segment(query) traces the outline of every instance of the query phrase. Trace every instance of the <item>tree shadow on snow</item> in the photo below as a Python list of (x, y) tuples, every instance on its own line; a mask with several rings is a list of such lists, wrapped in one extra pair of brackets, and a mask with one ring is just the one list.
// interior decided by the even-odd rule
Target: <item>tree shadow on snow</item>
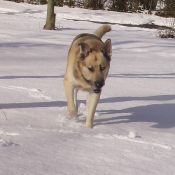
[(61, 76), (0, 76), (0, 79), (21, 79), (19, 78), (23, 79), (24, 77), (24, 79), (28, 78), (32, 78), (37, 79), (37, 78), (41, 79), (54, 78), (64, 78), (64, 75), (59, 75)]
[(108, 75), (108, 77), (121, 78), (136, 78), (141, 79), (143, 78), (156, 79), (154, 78), (159, 79), (175, 79), (175, 73), (168, 73), (166, 74), (112, 74)]
[[(51, 101), (49, 102), (37, 102), (21, 103), (6, 103), (2, 104), (1, 102), (0, 107), (3, 109), (9, 109), (24, 108), (47, 108), (54, 107), (58, 108), (59, 107), (63, 107), (67, 106), (67, 101)], [(81, 100), (77, 101), (80, 103), (84, 103), (86, 101)]]
[(14, 15), (23, 14), (21, 13), (26, 14), (40, 14), (44, 12), (43, 10), (37, 10), (25, 9), (25, 10), (17, 12), (7, 12), (6, 14), (10, 15)]
[(107, 125), (125, 123), (140, 122), (155, 123), (150, 127), (157, 128), (163, 128), (165, 129), (175, 127), (175, 104), (170, 103), (166, 102), (166, 101), (173, 100), (175, 99), (175, 95), (161, 95), (163, 96), (143, 97), (131, 97), (116, 98), (118, 97), (106, 99), (102, 99), (102, 103), (111, 102), (118, 102), (127, 101), (140, 100), (145, 101), (143, 100), (149, 101), (153, 100), (160, 101), (165, 101), (165, 102), (165, 104), (154, 104), (143, 106), (138, 106), (125, 109), (121, 110), (112, 109), (110, 110), (105, 110), (99, 111), (104, 114), (102, 115), (115, 114), (125, 114), (127, 115), (116, 117), (114, 117), (102, 119), (96, 119), (95, 121), (95, 125)]
[(134, 101), (164, 101), (175, 100), (175, 95), (159, 95), (161, 96), (156, 96), (140, 97), (113, 97), (102, 99), (100, 99), (100, 103), (104, 103), (119, 102)]
[(44, 108), (42, 107), (48, 107), (46, 108), (51, 107), (62, 107), (67, 106), (67, 102), (65, 101), (51, 101), (49, 102), (38, 102), (22, 103), (14, 103), (0, 104), (3, 109), (7, 109), (22, 108), (36, 108), (40, 107)]
[(10, 48), (8, 47), (13, 48), (18, 48), (18, 47), (22, 49), (25, 48), (23, 49), (30, 48), (40, 48), (41, 46), (44, 47), (57, 47), (58, 49), (58, 45), (60, 47), (67, 46), (63, 44), (58, 44), (60, 45), (52, 43), (51, 44), (45, 43), (40, 43), (34, 44), (31, 42), (32, 43), (22, 42), (3, 42), (5, 43), (0, 43), (0, 47), (2, 48), (6, 47)]

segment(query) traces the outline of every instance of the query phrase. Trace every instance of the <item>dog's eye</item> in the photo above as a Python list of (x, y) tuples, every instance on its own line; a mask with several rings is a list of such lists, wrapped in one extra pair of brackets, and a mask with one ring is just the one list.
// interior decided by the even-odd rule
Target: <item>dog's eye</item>
[(89, 80), (85, 80), (88, 82), (86, 83), (91, 83), (91, 81)]
[(100, 69), (102, 72), (105, 68), (106, 67), (100, 67)]
[(92, 72), (94, 71), (93, 67), (87, 69)]

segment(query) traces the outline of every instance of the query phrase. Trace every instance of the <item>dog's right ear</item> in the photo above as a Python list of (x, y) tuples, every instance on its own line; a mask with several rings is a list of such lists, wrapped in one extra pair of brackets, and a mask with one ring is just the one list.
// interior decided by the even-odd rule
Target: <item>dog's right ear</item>
[(79, 43), (78, 45), (80, 48), (80, 57), (83, 61), (88, 54), (89, 54), (90, 50), (90, 48), (88, 44), (84, 43)]

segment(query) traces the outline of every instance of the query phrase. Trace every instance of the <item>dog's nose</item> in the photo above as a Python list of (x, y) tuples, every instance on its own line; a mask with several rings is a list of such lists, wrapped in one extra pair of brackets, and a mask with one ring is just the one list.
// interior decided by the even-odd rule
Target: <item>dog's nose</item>
[(103, 88), (104, 83), (103, 79), (102, 81), (95, 81), (95, 84), (96, 88), (99, 88), (99, 90), (102, 86)]

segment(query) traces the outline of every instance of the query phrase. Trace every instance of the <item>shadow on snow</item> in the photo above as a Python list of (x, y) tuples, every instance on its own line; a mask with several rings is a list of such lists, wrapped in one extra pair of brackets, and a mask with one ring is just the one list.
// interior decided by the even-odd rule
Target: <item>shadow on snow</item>
[[(111, 125), (123, 123), (142, 122), (152, 123), (154, 124), (150, 127), (157, 128), (163, 128), (165, 129), (175, 127), (175, 105), (169, 102), (171, 100), (175, 100), (175, 95), (164, 95), (160, 96), (140, 97), (115, 97), (103, 99), (100, 100), (100, 103), (110, 103), (130, 101), (161, 101), (165, 103), (163, 104), (153, 104), (142, 106), (138, 106), (124, 109), (120, 110), (114, 109), (104, 110), (98, 111), (104, 115), (117, 114), (125, 114), (127, 115), (116, 117), (111, 117), (100, 119), (95, 119), (94, 123), (95, 123), (96, 127), (98, 125)], [(43, 108), (56, 107), (63, 107), (67, 105), (67, 101), (53, 101), (49, 102), (45, 102), (17, 103), (1, 104), (2, 109), (21, 108), (35, 108), (39, 107)], [(79, 102), (80, 102), (84, 103), (85, 101), (80, 100)]]
[(140, 97), (116, 97), (104, 99), (101, 100), (101, 103), (115, 102), (136, 101), (164, 101), (164, 104), (152, 104), (143, 106), (139, 106), (128, 108), (121, 110), (112, 109), (108, 110), (102, 110), (98, 112), (100, 112), (104, 115), (115, 114), (127, 114), (125, 115), (120, 117), (114, 117), (102, 119), (96, 119), (95, 121), (95, 125), (107, 125), (123, 123), (141, 122), (145, 122), (154, 123), (151, 127), (156, 128), (165, 128), (163, 129), (175, 127), (175, 105), (172, 103), (168, 103), (168, 101), (173, 100), (175, 100), (175, 95), (163, 95), (161, 96)]
[(40, 107), (43, 108), (48, 107), (46, 108), (53, 107), (63, 107), (67, 105), (67, 102), (65, 101), (51, 101), (49, 102), (38, 102), (22, 103), (15, 103), (1, 104), (1, 107), (4, 109), (8, 109), (23, 108), (36, 108)]
[(144, 78), (145, 80), (145, 78), (154, 79), (175, 79), (175, 73), (167, 73), (163, 74), (109, 74), (108, 77), (113, 78), (136, 78), (140, 79)]
[(0, 76), (0, 79), (18, 79), (22, 78), (20, 79), (25, 78), (23, 79), (30, 78), (36, 78), (34, 79), (39, 78), (40, 79), (53, 78), (64, 78), (64, 75), (59, 75), (61, 76)]

